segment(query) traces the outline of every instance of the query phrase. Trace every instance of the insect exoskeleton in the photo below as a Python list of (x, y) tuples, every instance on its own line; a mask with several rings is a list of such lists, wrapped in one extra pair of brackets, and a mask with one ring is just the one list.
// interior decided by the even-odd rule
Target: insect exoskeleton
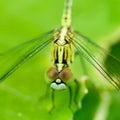
[(56, 68), (52, 67), (48, 69), (47, 73), (46, 73), (48, 78), (51, 80), (52, 80), (50, 87), (56, 90), (61, 90), (66, 89), (66, 82), (70, 80), (71, 80), (73, 75), (71, 70), (69, 68), (65, 68), (59, 72)]

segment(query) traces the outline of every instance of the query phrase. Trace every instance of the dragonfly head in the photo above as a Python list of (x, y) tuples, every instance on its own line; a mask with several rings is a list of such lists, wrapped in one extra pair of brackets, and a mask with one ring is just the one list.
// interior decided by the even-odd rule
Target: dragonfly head
[(53, 68), (50, 68), (47, 72), (47, 74), (48, 78), (52, 80), (52, 82), (50, 86), (52, 86), (50, 87), (56, 90), (61, 90), (66, 89), (66, 82), (70, 80), (72, 77), (72, 73), (70, 69), (69, 68), (65, 68), (59, 72), (57, 69), (52, 67)]

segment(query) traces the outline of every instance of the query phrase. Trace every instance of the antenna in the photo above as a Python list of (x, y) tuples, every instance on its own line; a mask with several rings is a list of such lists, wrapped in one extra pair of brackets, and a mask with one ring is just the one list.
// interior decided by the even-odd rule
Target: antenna
[(72, 4), (72, 0), (66, 0), (65, 3), (64, 11), (63, 12), (62, 20), (61, 23), (62, 21), (62, 26), (64, 26), (69, 27), (71, 24), (71, 14)]

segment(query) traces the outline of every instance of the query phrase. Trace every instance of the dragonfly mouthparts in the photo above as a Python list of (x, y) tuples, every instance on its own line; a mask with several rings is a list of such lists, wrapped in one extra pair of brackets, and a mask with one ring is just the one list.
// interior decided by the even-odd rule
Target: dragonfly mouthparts
[(57, 78), (56, 80), (51, 83), (50, 87), (54, 89), (55, 90), (61, 90), (66, 89), (66, 85), (61, 79)]

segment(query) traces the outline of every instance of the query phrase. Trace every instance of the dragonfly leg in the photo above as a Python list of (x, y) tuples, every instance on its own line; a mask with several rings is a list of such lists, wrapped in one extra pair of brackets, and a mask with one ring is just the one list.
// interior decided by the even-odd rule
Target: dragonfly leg
[(55, 90), (53, 88), (52, 91), (51, 98), (52, 102), (52, 106), (49, 112), (51, 114), (55, 107)]
[(47, 99), (50, 93), (48, 92), (50, 92), (50, 88), (49, 85), (47, 85), (46, 90), (44, 95), (39, 98), (39, 102), (40, 101)]
[(55, 90), (53, 88), (50, 94), (50, 89), (49, 85), (47, 85), (45, 94), (41, 97), (40, 96), (39, 101), (41, 101), (47, 99), (51, 93), (51, 96), (52, 105), (51, 109), (49, 111), (50, 115), (55, 107), (54, 100), (55, 99), (54, 96), (55, 92), (54, 94)]
[(74, 102), (78, 109), (79, 108), (80, 108), (78, 97), (79, 97), (80, 86), (79, 81), (75, 79), (74, 82), (75, 80), (76, 87), (75, 91), (74, 100), (73, 99)]
[(71, 86), (68, 86), (69, 92), (69, 101), (68, 108), (69, 108), (71, 112), (73, 112), (72, 107), (72, 99), (73, 93), (72, 95), (72, 90)]

